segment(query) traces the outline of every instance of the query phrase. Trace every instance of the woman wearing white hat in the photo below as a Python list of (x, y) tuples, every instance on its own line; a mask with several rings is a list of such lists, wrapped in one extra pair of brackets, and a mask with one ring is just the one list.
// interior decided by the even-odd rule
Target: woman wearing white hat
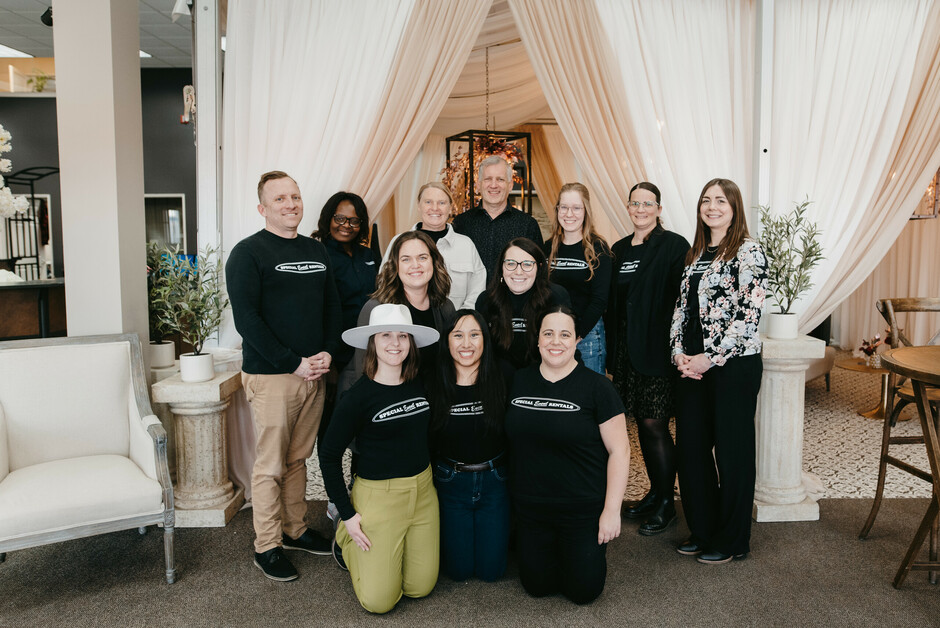
[[(340, 400), (330, 423), (320, 454), (320, 466), (330, 500), (335, 503), (343, 521), (338, 524), (333, 554), (348, 567), (356, 595), (364, 609), (378, 614), (390, 611), (403, 595), (417, 599), (430, 593), (437, 581), (439, 565), (439, 510), (430, 467), (427, 433), (431, 414), (424, 387), (417, 378), (420, 358), (417, 349), (437, 342), (440, 334), (435, 329), (413, 324), (407, 305), (379, 304), (370, 313), (369, 324), (343, 331), (343, 341), (365, 351), (364, 374)], [(342, 467), (342, 455), (354, 438), (357, 444), (358, 464), (351, 494), (347, 494)]]

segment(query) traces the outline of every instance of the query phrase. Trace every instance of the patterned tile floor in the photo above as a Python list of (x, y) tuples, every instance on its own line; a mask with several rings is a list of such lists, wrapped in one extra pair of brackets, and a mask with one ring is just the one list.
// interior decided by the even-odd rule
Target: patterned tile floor
[[(869, 408), (875, 405), (879, 397), (880, 378), (876, 375), (834, 368), (831, 374), (831, 391), (826, 391), (824, 378), (820, 378), (806, 385), (803, 461), (803, 470), (816, 476), (820, 483), (821, 498), (873, 498), (875, 490), (883, 422), (867, 419), (857, 414), (858, 406)], [(930, 484), (889, 465), (886, 478), (885, 497), (930, 497)], [(627, 420), (631, 446), (631, 464), (626, 500), (636, 500), (645, 495), (649, 485), (638, 442), (635, 423)], [(924, 469), (929, 468), (923, 445), (892, 446), (892, 454)], [(308, 462), (308, 499), (326, 499), (315, 455)], [(897, 435), (918, 435), (921, 431), (915, 408), (908, 406), (902, 415), (913, 419), (899, 422), (893, 433)], [(849, 352), (841, 352), (836, 360), (851, 357)]]

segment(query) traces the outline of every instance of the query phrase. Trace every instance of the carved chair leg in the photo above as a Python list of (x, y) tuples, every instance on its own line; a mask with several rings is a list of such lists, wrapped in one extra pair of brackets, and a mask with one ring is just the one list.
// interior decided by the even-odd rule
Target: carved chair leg
[(168, 584), (174, 584), (176, 577), (176, 572), (174, 556), (174, 526), (172, 524), (164, 526), (164, 543), (166, 567), (166, 579)]

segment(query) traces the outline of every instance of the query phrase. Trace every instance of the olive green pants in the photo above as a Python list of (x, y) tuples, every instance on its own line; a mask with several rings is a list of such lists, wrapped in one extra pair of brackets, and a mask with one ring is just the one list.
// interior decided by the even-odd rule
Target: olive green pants
[(433, 589), (438, 578), (440, 533), (438, 500), (433, 484), (431, 471), (429, 467), (416, 476), (383, 480), (355, 479), (351, 494), (353, 506), (361, 516), (361, 529), (372, 543), (370, 551), (362, 551), (351, 538), (343, 522), (337, 527), (336, 539), (350, 573), (354, 590), (362, 606), (368, 611), (381, 614), (390, 611), (403, 595), (414, 598), (426, 597)]

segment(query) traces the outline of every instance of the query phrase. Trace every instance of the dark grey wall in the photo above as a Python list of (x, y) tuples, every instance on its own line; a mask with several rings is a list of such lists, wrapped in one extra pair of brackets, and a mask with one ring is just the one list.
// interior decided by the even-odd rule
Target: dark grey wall
[[(193, 125), (180, 125), (179, 118), (182, 112), (182, 87), (192, 83), (191, 69), (142, 69), (141, 76), (144, 164), (144, 185), (146, 194), (185, 193), (187, 253), (194, 253), (196, 248), (196, 154), (193, 139)], [(58, 166), (55, 98), (17, 97), (0, 97), (0, 122), (12, 135), (13, 150), (3, 156), (12, 160), (14, 172), (33, 166)], [(61, 199), (58, 176), (54, 175), (36, 183), (36, 193), (51, 194), (51, 226), (56, 277), (63, 276), (62, 258)], [(21, 186), (13, 186), (12, 191), (19, 193), (29, 191)]]

